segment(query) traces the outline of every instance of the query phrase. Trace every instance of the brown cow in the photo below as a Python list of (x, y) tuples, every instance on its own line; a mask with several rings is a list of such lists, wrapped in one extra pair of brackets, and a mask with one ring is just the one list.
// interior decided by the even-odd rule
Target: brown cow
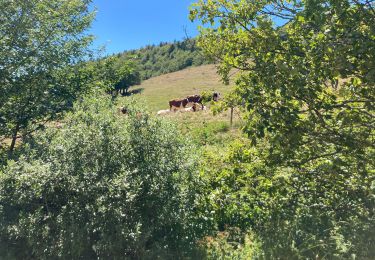
[(201, 96), (196, 94), (197, 95), (192, 95), (187, 97), (188, 101), (191, 102), (200, 104), (202, 106), (202, 110), (203, 108), (202, 97)]
[(189, 101), (186, 97), (185, 99), (178, 99), (170, 100), (169, 103), (170, 109), (171, 111), (173, 106), (174, 107), (180, 108), (181, 106), (182, 105), (185, 109), (186, 105), (190, 102)]

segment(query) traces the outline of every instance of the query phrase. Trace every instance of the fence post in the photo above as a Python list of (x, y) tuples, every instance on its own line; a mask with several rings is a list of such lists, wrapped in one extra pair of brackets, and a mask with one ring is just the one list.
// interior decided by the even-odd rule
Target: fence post
[(231, 107), (231, 111), (230, 120), (230, 125), (232, 128), (233, 122), (233, 115), (234, 109), (235, 108)]

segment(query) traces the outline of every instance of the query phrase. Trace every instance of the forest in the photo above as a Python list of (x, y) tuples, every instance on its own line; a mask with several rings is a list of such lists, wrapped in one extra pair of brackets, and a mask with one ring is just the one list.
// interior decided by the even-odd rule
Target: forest
[(197, 46), (195, 38), (188, 38), (181, 41), (175, 41), (172, 43), (162, 42), (158, 45), (149, 45), (143, 48), (136, 50), (127, 51), (117, 54), (119, 61), (125, 62), (129, 60), (133, 61), (140, 72), (142, 80), (168, 73), (178, 71), (191, 66), (197, 66), (213, 62), (206, 57), (204, 55)]
[[(198, 37), (154, 45), (102, 57), (92, 46), (94, 37), (88, 31), (95, 18), (91, 0), (0, 0), (0, 259), (367, 259), (375, 259), (375, 40), (375, 0), (196, 0), (186, 12), (190, 20), (201, 24)], [(215, 102), (208, 91), (199, 93), (208, 111), (184, 113), (167, 110), (169, 116), (158, 116), (135, 87), (148, 79), (192, 67), (202, 71), (206, 63), (215, 67), (222, 82), (227, 85), (225, 93)], [(234, 122), (227, 120), (228, 111), (235, 111), (237, 116)]]

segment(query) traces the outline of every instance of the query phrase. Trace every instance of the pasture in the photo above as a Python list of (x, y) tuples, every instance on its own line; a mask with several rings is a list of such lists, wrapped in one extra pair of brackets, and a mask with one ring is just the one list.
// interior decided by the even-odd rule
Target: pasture
[[(216, 72), (215, 65), (203, 65), (198, 67), (192, 67), (179, 71), (159, 76), (143, 81), (141, 85), (133, 87), (129, 90), (141, 93), (134, 96), (144, 101), (147, 105), (151, 113), (155, 115), (158, 110), (169, 110), (169, 100), (176, 98), (183, 98), (189, 95), (199, 94), (205, 91), (210, 93), (215, 91), (220, 92), (222, 96), (230, 91), (231, 85), (225, 85), (220, 81), (220, 77)], [(216, 103), (212, 102), (206, 105), (209, 110), (181, 113), (180, 111), (168, 113), (160, 116), (177, 123), (181, 131), (195, 142), (206, 147), (222, 147), (229, 142), (242, 137), (240, 129), (242, 122), (241, 116), (237, 110), (234, 114), (232, 128), (230, 125), (230, 111), (224, 111), (218, 114), (214, 115), (211, 109)], [(121, 97), (119, 101), (123, 98), (128, 97)], [(190, 102), (187, 106), (191, 106)]]
[(230, 90), (230, 86), (224, 85), (220, 80), (220, 76), (216, 74), (216, 69), (214, 65), (204, 65), (197, 67), (192, 67), (179, 71), (159, 76), (143, 81), (141, 85), (132, 87), (129, 91), (140, 92), (140, 96), (146, 101), (151, 111), (156, 112), (159, 110), (169, 108), (168, 102), (172, 99), (177, 98), (182, 98), (188, 96), (188, 95), (199, 94), (203, 91), (211, 91), (209, 92), (217, 91), (221, 93), (222, 95)]

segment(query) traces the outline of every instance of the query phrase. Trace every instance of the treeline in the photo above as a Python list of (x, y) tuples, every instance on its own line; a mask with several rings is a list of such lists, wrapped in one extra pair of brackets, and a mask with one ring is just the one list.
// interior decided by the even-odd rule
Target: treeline
[(157, 45), (149, 45), (143, 48), (136, 50), (125, 51), (125, 52), (115, 55), (119, 60), (119, 62), (126, 62), (130, 60), (134, 62), (143, 80), (156, 76), (181, 70), (191, 66), (197, 66), (211, 63), (206, 57), (205, 58), (198, 47), (197, 47), (195, 39), (186, 39), (182, 41), (175, 41), (172, 43), (162, 42)]
[(196, 43), (196, 39), (186, 39), (182, 41), (175, 41), (172, 43), (162, 42), (157, 45), (149, 45), (140, 49), (127, 51), (102, 58), (88, 64), (92, 71), (95, 70), (95, 73), (92, 73), (93, 77), (100, 81), (106, 81), (104, 85), (106, 85), (105, 89), (109, 92), (114, 93), (119, 93), (123, 95), (127, 95), (128, 91), (131, 86), (139, 85), (141, 81), (164, 74), (181, 70), (191, 66), (197, 66), (210, 63), (210, 60), (202, 54)]

